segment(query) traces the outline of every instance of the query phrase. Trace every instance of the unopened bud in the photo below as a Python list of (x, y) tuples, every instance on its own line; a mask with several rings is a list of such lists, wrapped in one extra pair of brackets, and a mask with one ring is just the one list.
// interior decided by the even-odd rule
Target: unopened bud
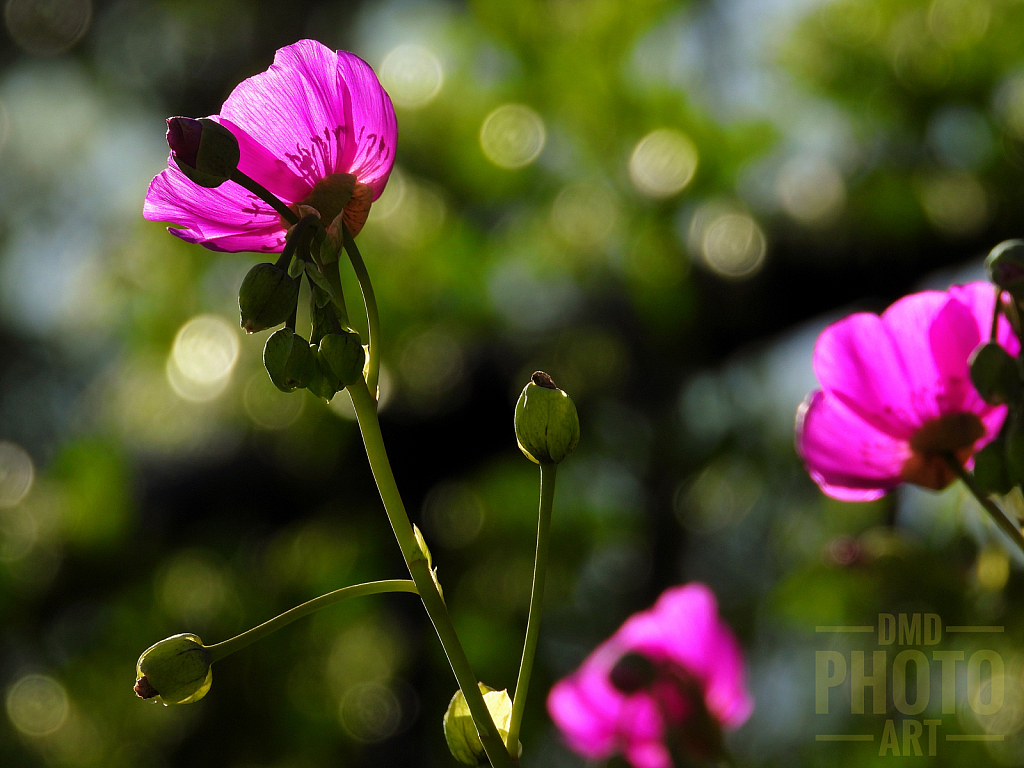
[(316, 346), (311, 345), (310, 350), (315, 362), (315, 371), (306, 388), (317, 396), (329, 402), (337, 392), (341, 390), (343, 386), (331, 369)]
[(1008, 471), (1005, 440), (1002, 435), (989, 443), (974, 455), (974, 475), (977, 483), (983, 493), (1004, 495), (1012, 489), (1013, 485)]
[[(481, 741), (464, 695), (460, 688), (453, 697), (443, 719), (445, 737), (452, 755), (458, 762), (471, 766), (477, 766), (486, 763), (486, 754)], [(482, 683), (478, 683), (479, 689), (483, 696), (485, 704), (503, 741), (507, 741), (512, 708), (512, 703), (506, 690), (497, 691)]]
[(559, 463), (577, 446), (580, 434), (578, 415), (574, 404), (565, 392), (557, 388), (548, 374), (538, 371), (533, 374), (531, 382), (526, 385), (516, 405), (514, 423), (518, 445), (525, 455), (536, 463)]
[(285, 322), (295, 309), (298, 298), (299, 291), (297, 282), (289, 276), (287, 271), (271, 263), (261, 263), (254, 266), (245, 276), (240, 287), (238, 299), (242, 327), (248, 333), (258, 332)]
[(984, 401), (991, 405), (1000, 405), (1008, 403), (1015, 398), (1021, 387), (1021, 379), (1015, 359), (997, 342), (989, 342), (978, 347), (970, 358), (970, 376), (973, 384)]
[(204, 697), (212, 685), (212, 663), (210, 653), (203, 645), (199, 637), (192, 634), (179, 634), (155, 643), (140, 656), (137, 665), (137, 681), (134, 689), (140, 698), (156, 698), (165, 705), (192, 703)]
[(1024, 240), (1015, 239), (1004, 241), (993, 248), (986, 260), (986, 267), (991, 281), (1000, 288), (1009, 292), (1017, 299), (1024, 297)]
[(237, 167), (240, 157), (240, 151), (238, 141), (228, 128), (209, 118), (172, 117), (167, 120), (167, 140), (173, 160), (185, 176), (200, 186), (210, 188), (217, 187), (228, 180)]
[(288, 328), (282, 328), (269, 337), (264, 348), (264, 363), (271, 380), (281, 391), (290, 392), (296, 388), (305, 388), (319, 372), (315, 353), (306, 340)]
[(365, 353), (359, 335), (354, 331), (347, 329), (340, 333), (328, 333), (321, 340), (319, 346), (319, 356), (322, 364), (326, 365), (342, 385), (347, 386), (354, 384), (362, 378), (365, 359)]

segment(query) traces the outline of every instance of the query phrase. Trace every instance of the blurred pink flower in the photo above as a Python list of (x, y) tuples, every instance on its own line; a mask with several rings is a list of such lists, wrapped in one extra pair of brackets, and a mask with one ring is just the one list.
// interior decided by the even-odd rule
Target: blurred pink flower
[[(968, 360), (976, 347), (989, 339), (996, 289), (988, 282), (976, 282), (944, 291), (928, 291), (903, 297), (880, 315), (858, 312), (827, 327), (816, 342), (813, 365), (822, 389), (812, 392), (797, 411), (796, 444), (812, 477), (825, 494), (848, 502), (877, 499), (904, 481), (934, 489), (944, 488), (955, 479), (952, 471), (940, 455), (952, 451), (962, 463), (969, 464), (974, 451), (991, 441), (1001, 428), (1008, 408), (985, 404), (971, 383)], [(1019, 344), (1004, 316), (999, 319), (997, 339), (1010, 354), (1018, 353)]]
[[(229, 129), (239, 141), (241, 156), (238, 168), (290, 206), (305, 205), (315, 208), (328, 227), (341, 212), (354, 236), (363, 225), (371, 203), (382, 193), (394, 163), (397, 129), (393, 105), (369, 65), (351, 53), (332, 50), (313, 40), (303, 40), (278, 50), (271, 68), (238, 84), (214, 119)], [(171, 222), (170, 232), (188, 242), (199, 243), (214, 251), (282, 251), (287, 228), (270, 206), (231, 180), (213, 189), (199, 187), (186, 178), (169, 158), (169, 166), (152, 180), (142, 213), (149, 220)], [(333, 190), (347, 181), (336, 174), (354, 174), (356, 184), (351, 200), (339, 211)]]
[(555, 684), (548, 697), (548, 711), (573, 750), (590, 759), (602, 759), (621, 752), (635, 768), (669, 768), (672, 764), (672, 744), (679, 745), (693, 757), (715, 757), (721, 726), (734, 729), (746, 721), (754, 705), (745, 685), (742, 651), (728, 627), (718, 617), (715, 597), (708, 587), (697, 582), (665, 590), (653, 608), (632, 615), (613, 636), (596, 648), (576, 672)]

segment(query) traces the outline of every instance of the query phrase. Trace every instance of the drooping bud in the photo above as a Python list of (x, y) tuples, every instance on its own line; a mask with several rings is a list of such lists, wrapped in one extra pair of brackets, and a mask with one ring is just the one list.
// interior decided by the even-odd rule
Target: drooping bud
[(986, 260), (986, 267), (991, 281), (997, 286), (1011, 293), (1017, 299), (1024, 297), (1024, 240), (1014, 239), (1001, 242), (992, 249)]
[(549, 375), (538, 370), (531, 376), (531, 382), (526, 385), (516, 405), (514, 423), (518, 445), (527, 457), (536, 463), (559, 463), (577, 446), (580, 434), (578, 415), (574, 404), (565, 392), (557, 388)]
[(657, 677), (657, 670), (652, 662), (646, 657), (638, 653), (631, 652), (623, 655), (612, 668), (609, 674), (609, 679), (613, 686), (623, 693), (631, 694), (649, 687)]
[(212, 685), (212, 663), (210, 653), (195, 634), (179, 634), (160, 641), (142, 653), (137, 664), (137, 680), (134, 689), (140, 698), (156, 698), (165, 705), (192, 703), (204, 697)]
[[(452, 755), (458, 762), (471, 766), (477, 766), (486, 763), (486, 754), (481, 741), (464, 695), (460, 688), (452, 698), (443, 719), (445, 737)], [(507, 740), (512, 708), (512, 703), (506, 690), (497, 691), (482, 683), (478, 684), (488, 710), (503, 741)]]
[(248, 333), (258, 332), (285, 322), (295, 309), (299, 292), (298, 283), (288, 275), (287, 271), (271, 263), (261, 263), (254, 266), (245, 276), (240, 287), (238, 299), (242, 327)]
[(979, 487), (986, 494), (996, 494), (1003, 495), (1009, 492), (1013, 486), (1008, 470), (1006, 452), (1006, 443), (1005, 438), (1002, 434), (975, 454), (974, 461), (974, 476)]
[(983, 400), (990, 405), (1000, 405), (1008, 403), (1015, 398), (1021, 387), (1021, 379), (1015, 359), (997, 342), (990, 342), (977, 347), (970, 359), (970, 375), (972, 382)]
[(296, 388), (305, 388), (319, 372), (315, 353), (306, 340), (288, 328), (282, 328), (269, 337), (264, 348), (264, 364), (273, 383), (283, 392), (290, 392)]
[(210, 188), (217, 187), (228, 180), (237, 167), (240, 157), (240, 151), (238, 141), (228, 128), (209, 118), (172, 117), (167, 120), (167, 140), (173, 160), (185, 176), (200, 186)]
[(327, 333), (321, 340), (319, 346), (319, 354), (321, 363), (328, 366), (340, 383), (346, 386), (356, 383), (362, 376), (365, 360), (365, 354), (359, 334), (349, 328), (340, 333)]
[(335, 394), (342, 389), (342, 385), (320, 353), (317, 347), (311, 345), (310, 350), (315, 362), (315, 372), (307, 385), (309, 391), (328, 402), (332, 399)]

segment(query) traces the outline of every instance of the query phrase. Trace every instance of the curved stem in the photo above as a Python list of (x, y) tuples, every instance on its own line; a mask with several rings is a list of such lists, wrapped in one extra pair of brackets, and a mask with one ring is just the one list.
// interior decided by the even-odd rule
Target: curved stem
[(556, 478), (557, 464), (546, 462), (540, 464), (540, 496), (537, 535), (533, 581), (526, 634), (520, 668), (515, 689), (507, 742), (511, 754), (518, 754), (518, 739), (527, 696), (530, 679), (536, 652), (543, 605), (543, 597), (548, 557), (551, 519)]
[(417, 543), (388, 459), (381, 432), (375, 402), (363, 379), (348, 387), (353, 404), (371, 468), (383, 503), (402, 552), (426, 610), (432, 622), (471, 712), (488, 758), (494, 768), (512, 768), (512, 761), (487, 708), (477, 684), (478, 680), (469, 663), (442, 598), (433, 579), (425, 556)]
[(287, 221), (293, 225), (299, 223), (299, 217), (293, 212), (280, 200), (263, 186), (240, 171), (236, 168), (231, 174), (229, 178), (257, 196), (272, 207)]
[(342, 588), (313, 599), (291, 609), (264, 623), (230, 639), (207, 647), (213, 663), (253, 643), (293, 622), (298, 619), (341, 601), (362, 596), (387, 592), (400, 592), (417, 593), (416, 585), (410, 580), (386, 580), (356, 585)]
[(1014, 543), (1023, 554), (1024, 552), (1024, 538), (1019, 527), (1012, 522), (1002, 511), (978, 486), (972, 473), (968, 472), (951, 453), (943, 453), (942, 457), (979, 503), (989, 514), (993, 520)]
[(344, 246), (354, 270), (361, 290), (366, 310), (368, 329), (369, 363), (367, 380), (369, 391), (376, 402), (380, 363), (380, 326), (379, 315), (374, 293), (366, 267), (356, 244), (347, 227), (343, 223), (342, 228)]

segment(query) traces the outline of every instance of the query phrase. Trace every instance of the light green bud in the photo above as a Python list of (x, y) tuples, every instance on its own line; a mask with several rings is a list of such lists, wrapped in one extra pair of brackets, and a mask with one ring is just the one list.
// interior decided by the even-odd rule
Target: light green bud
[(990, 405), (1003, 405), (1015, 398), (1021, 387), (1021, 378), (1015, 359), (997, 342), (990, 342), (977, 347), (970, 359), (970, 375), (972, 382), (983, 400)]
[(242, 328), (248, 333), (258, 332), (286, 322), (295, 309), (298, 298), (299, 290), (297, 282), (290, 277), (287, 271), (271, 263), (261, 263), (254, 266), (245, 276), (240, 287), (238, 299)]
[(518, 446), (528, 458), (536, 463), (559, 463), (575, 448), (579, 441), (580, 431), (578, 415), (574, 404), (565, 392), (557, 388), (549, 375), (538, 370), (531, 376), (531, 382), (526, 385), (516, 405), (514, 422)]
[(358, 333), (348, 328), (339, 333), (327, 333), (321, 340), (319, 346), (319, 358), (322, 365), (326, 365), (343, 386), (353, 385), (362, 377), (365, 360), (365, 353)]
[[(454, 694), (443, 718), (445, 737), (452, 755), (458, 762), (471, 766), (478, 766), (486, 763), (486, 754), (481, 741), (464, 695), (461, 689)], [(512, 709), (512, 703), (506, 690), (498, 691), (480, 682), (478, 686), (488, 710), (503, 741), (507, 741)]]
[(195, 634), (179, 634), (160, 641), (142, 653), (137, 664), (137, 679), (134, 689), (137, 695), (143, 699), (155, 698), (165, 705), (192, 703), (204, 697), (212, 685), (212, 663), (210, 653)]
[(273, 383), (283, 392), (290, 392), (296, 388), (305, 388), (319, 372), (315, 353), (306, 340), (288, 328), (282, 328), (269, 337), (264, 348), (264, 364)]
[(344, 387), (334, 374), (330, 367), (316, 347), (311, 345), (310, 350), (315, 362), (315, 371), (307, 386), (308, 390), (329, 403), (333, 396)]

